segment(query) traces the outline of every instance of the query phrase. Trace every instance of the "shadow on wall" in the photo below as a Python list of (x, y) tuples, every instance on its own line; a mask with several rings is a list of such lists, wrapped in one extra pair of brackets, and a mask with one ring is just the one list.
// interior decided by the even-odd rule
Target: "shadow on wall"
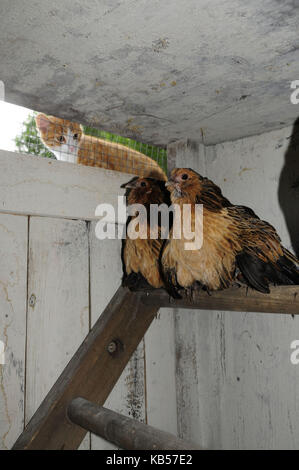
[(290, 236), (293, 249), (299, 258), (299, 119), (298, 117), (294, 124), (289, 146), (285, 155), (285, 162), (280, 177), (278, 195), (281, 208), (283, 212)]

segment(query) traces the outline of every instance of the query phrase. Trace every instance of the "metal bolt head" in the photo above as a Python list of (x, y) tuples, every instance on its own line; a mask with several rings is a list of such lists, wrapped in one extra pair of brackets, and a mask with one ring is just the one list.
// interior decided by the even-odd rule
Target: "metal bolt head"
[(32, 294), (30, 297), (29, 301), (29, 305), (30, 307), (34, 307), (36, 302), (36, 298), (35, 294)]
[(115, 353), (117, 349), (117, 343), (115, 341), (111, 341), (107, 347), (107, 351), (111, 354)]

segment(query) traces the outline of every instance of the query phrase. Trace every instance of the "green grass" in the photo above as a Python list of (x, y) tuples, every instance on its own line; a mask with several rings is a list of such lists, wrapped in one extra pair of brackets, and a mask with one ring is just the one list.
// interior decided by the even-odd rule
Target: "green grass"
[(88, 126), (83, 126), (85, 134), (101, 138), (111, 142), (115, 142), (124, 145), (140, 152), (148, 156), (157, 162), (167, 174), (167, 150), (154, 146), (142, 143), (129, 138), (122, 137), (108, 132), (99, 130)]

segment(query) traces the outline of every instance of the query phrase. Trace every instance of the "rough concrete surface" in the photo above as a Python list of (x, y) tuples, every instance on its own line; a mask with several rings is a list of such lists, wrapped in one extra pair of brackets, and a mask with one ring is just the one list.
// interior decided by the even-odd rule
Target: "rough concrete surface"
[(292, 124), (298, 114), (298, 107), (290, 103), (290, 82), (299, 78), (299, 0), (253, 0), (246, 2), (239, 0), (181, 0), (177, 2), (170, 0), (88, 0), (40, 1), (2, 0), (0, 6), (0, 79), (5, 82), (7, 101), (78, 121), (137, 138), (141, 141), (163, 145), (186, 136), (199, 140), (202, 136), (206, 144), (216, 143), (265, 132)]

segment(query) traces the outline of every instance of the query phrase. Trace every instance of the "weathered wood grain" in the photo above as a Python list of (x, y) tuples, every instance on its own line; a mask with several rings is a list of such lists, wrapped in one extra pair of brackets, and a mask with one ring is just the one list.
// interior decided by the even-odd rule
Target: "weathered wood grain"
[(23, 428), (24, 422), (24, 399), (25, 365), (26, 319), (27, 273), (28, 221), (27, 217), (0, 214), (0, 336), (0, 340), (4, 346), (4, 358), (1, 354), (0, 367), (0, 449), (9, 449)]
[(146, 304), (156, 305), (162, 307), (184, 308), (191, 309), (211, 310), (234, 311), (272, 313), (299, 314), (299, 286), (279, 286), (271, 288), (271, 294), (263, 294), (246, 287), (234, 287), (221, 291), (216, 291), (209, 294), (204, 291), (196, 291), (191, 298), (187, 296), (177, 300), (171, 299), (169, 295), (163, 290), (156, 290), (150, 293), (144, 295), (142, 300)]
[[(219, 398), (218, 420), (222, 423), (217, 446), (226, 449), (232, 448), (241, 449), (285, 449), (294, 450), (299, 448), (299, 413), (297, 405), (299, 398), (299, 366), (291, 363), (291, 344), (294, 339), (299, 339), (298, 334), (299, 320), (298, 316), (277, 315), (267, 316), (254, 313), (249, 315), (223, 312), (218, 322), (219, 327), (213, 336), (211, 328), (208, 337), (214, 336), (215, 355), (219, 387)], [(217, 326), (216, 317), (210, 327)], [(237, 432), (236, 423), (241, 423)]]
[[(213, 420), (209, 422), (205, 419), (206, 411), (210, 404), (214, 404), (214, 414), (218, 411), (213, 398), (215, 394), (214, 389), (215, 387), (210, 378), (211, 370), (204, 370), (200, 367), (204, 362), (205, 357), (204, 353), (205, 349), (202, 344), (202, 339), (208, 332), (206, 328), (196, 329), (197, 321), (204, 323), (208, 320), (210, 312), (206, 313), (193, 310), (174, 308), (175, 349), (177, 410), (178, 434), (182, 439), (190, 439), (196, 434), (197, 440), (204, 448), (212, 448), (214, 444), (213, 435), (219, 427), (219, 421), (216, 426)], [(168, 145), (168, 152), (171, 156), (173, 167), (190, 167), (206, 176), (206, 146), (186, 139)], [(210, 368), (216, 368), (213, 361)]]
[[(299, 366), (291, 363), (291, 342), (299, 338), (299, 315), (268, 315), (219, 312), (219, 318), (215, 317), (210, 323), (208, 337), (214, 339), (214, 349), (218, 353), (206, 360), (206, 367), (214, 369), (215, 375), (211, 377), (210, 386), (213, 390), (218, 374), (219, 394), (218, 408), (217, 427), (221, 423), (216, 445), (223, 448), (246, 449), (299, 449), (299, 415), (298, 411), (299, 389)], [(220, 185), (225, 196), (234, 202), (250, 206), (263, 219), (273, 224), (286, 247), (292, 251), (295, 233), (289, 229), (298, 224), (298, 193), (293, 184), (296, 178), (296, 164), (298, 152), (295, 147), (291, 158), (288, 149), (292, 140), (292, 128), (286, 128), (274, 132), (206, 148), (207, 175)], [(204, 400), (205, 409), (213, 406), (208, 400)], [(198, 348), (203, 358), (200, 340), (198, 336)], [(216, 324), (222, 323), (221, 329), (215, 329)], [(212, 427), (216, 430), (216, 419)], [(288, 228), (291, 216), (292, 222)]]
[[(176, 379), (177, 410), (178, 422), (178, 434), (181, 438), (189, 440), (193, 436), (197, 436), (196, 440), (205, 448), (209, 448), (203, 434), (203, 428), (206, 423), (204, 422), (200, 407), (200, 389), (197, 350), (197, 340), (198, 332), (196, 326), (196, 319), (199, 315), (199, 312), (192, 310), (188, 311), (181, 309), (174, 309), (175, 339), (175, 361), (176, 369), (175, 373)], [(203, 383), (207, 383), (207, 378)], [(209, 395), (213, 395), (212, 390)]]
[[(299, 391), (299, 366), (291, 363), (291, 342), (299, 337), (299, 315), (275, 314), (263, 315), (258, 312), (227, 312), (220, 304), (217, 310), (197, 310), (177, 309), (175, 317), (177, 364), (176, 380), (177, 384), (178, 418), (180, 437), (187, 438), (196, 434), (201, 445), (207, 448), (246, 449), (299, 449), (298, 405)], [(279, 131), (204, 148), (204, 154), (200, 150), (192, 155), (191, 146), (187, 154), (184, 147), (189, 143), (173, 144), (176, 157), (175, 166), (192, 167), (201, 174), (210, 178), (221, 187), (223, 194), (234, 203), (249, 206), (263, 219), (274, 225), (287, 248), (292, 250), (290, 236), (284, 214), (280, 207), (278, 198), (279, 184), (292, 129), (286, 128)], [(291, 192), (295, 195), (287, 210), (289, 215), (298, 212), (298, 202), (290, 179), (285, 189), (291, 199)], [(286, 160), (289, 167), (284, 169), (292, 173), (296, 161)], [(293, 225), (298, 220), (293, 216)]]
[(103, 407), (90, 402), (79, 397), (72, 400), (67, 409), (67, 413), (71, 421), (93, 432), (127, 450), (200, 450), (197, 445), (180, 439), (174, 435), (125, 416)]
[[(69, 422), (66, 416), (66, 407), (73, 398), (80, 395), (98, 404), (103, 404), (111, 391), (125, 366), (141, 340), (157, 312), (157, 307), (147, 306), (141, 306), (139, 293), (134, 294), (123, 288), (119, 289), (65, 369), (16, 443), (13, 449), (76, 449), (87, 432)], [(115, 352), (109, 352), (108, 347), (112, 343), (115, 347)]]
[[(93, 220), (90, 225), (90, 290), (91, 312), (91, 325), (93, 326), (116, 291), (121, 282), (122, 273), (121, 252), (121, 240), (98, 240), (95, 235), (95, 227), (96, 223)], [(137, 349), (133, 354), (130, 360), (105, 403), (106, 407), (127, 416), (133, 417), (141, 421), (145, 421), (145, 381), (144, 358), (144, 341), (142, 340)], [(94, 450), (107, 450), (116, 449), (115, 445), (95, 435), (91, 435), (91, 448)]]
[[(28, 296), (27, 353), (26, 388), (26, 425), (87, 334), (89, 327), (89, 280), (88, 257), (88, 232), (85, 222), (50, 218), (30, 217), (29, 234)], [(90, 444), (86, 441), (83, 448), (88, 448)]]
[[(124, 415), (146, 422), (163, 430), (177, 434), (177, 418), (175, 381), (174, 328), (172, 310), (164, 312), (153, 321), (143, 340), (138, 347), (107, 400), (105, 406)], [(101, 310), (112, 296), (112, 292), (120, 282), (122, 271), (120, 252), (121, 244), (116, 240), (99, 240), (94, 236), (95, 222), (91, 222), (90, 245), (91, 254), (90, 258), (91, 266), (91, 317), (93, 322), (97, 319)], [(92, 436), (92, 449), (109, 449), (113, 448), (111, 444), (96, 436)], [(105, 289), (98, 288), (104, 285)]]
[(147, 423), (160, 429), (177, 435), (178, 430), (177, 425), (177, 404), (175, 372), (176, 365), (175, 350), (174, 317), (172, 309), (164, 309), (160, 311), (147, 332), (145, 336), (145, 356), (146, 378), (146, 403)]
[(132, 175), (109, 170), (47, 159), (41, 157), (26, 155), (0, 150), (0, 199), (1, 203), (0, 212), (5, 212), (19, 214), (89, 220), (97, 219), (94, 212), (99, 203), (108, 203), (117, 208), (117, 194), (122, 195), (124, 190), (120, 189), (120, 185), (130, 180)]

